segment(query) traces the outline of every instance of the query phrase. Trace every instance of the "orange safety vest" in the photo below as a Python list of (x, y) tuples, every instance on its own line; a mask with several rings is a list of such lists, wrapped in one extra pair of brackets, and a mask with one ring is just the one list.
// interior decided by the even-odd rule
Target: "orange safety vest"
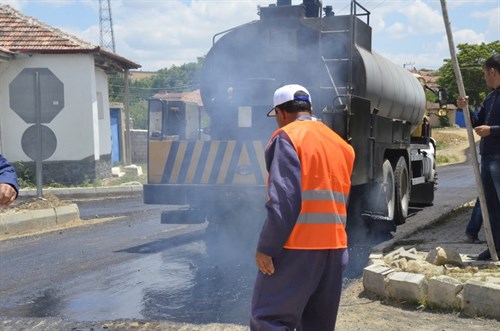
[(283, 127), (275, 132), (271, 139), (282, 130), (288, 135), (296, 151), (301, 164), (302, 205), (300, 213), (295, 225), (284, 247), (290, 249), (338, 249), (347, 247), (347, 237), (345, 229), (347, 214), (347, 201), (351, 185), (350, 177), (352, 173), (354, 160), (354, 150), (350, 145), (332, 130), (321, 122), (308, 120), (304, 121), (297, 120)]

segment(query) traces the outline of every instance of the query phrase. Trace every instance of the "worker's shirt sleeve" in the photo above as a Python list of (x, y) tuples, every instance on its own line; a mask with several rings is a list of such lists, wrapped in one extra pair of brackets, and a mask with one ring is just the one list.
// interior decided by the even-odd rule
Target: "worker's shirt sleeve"
[(490, 136), (500, 136), (500, 92), (498, 89), (491, 92), (485, 99), (479, 110), (475, 115), (473, 121), (473, 128), (481, 125), (488, 125), (490, 128)]
[(489, 133), (493, 136), (500, 136), (500, 126), (498, 125), (494, 125), (490, 126), (491, 133)]
[(266, 165), (269, 173), (268, 194), (268, 200), (266, 204), (267, 217), (261, 231), (258, 243), (257, 250), (267, 255), (275, 257), (279, 255), (282, 249), (293, 229), (300, 213), (302, 200), (301, 195), (302, 188), (301, 181), (301, 168), (300, 161), (296, 152), (286, 133), (281, 132), (272, 139), (266, 150)]
[(18, 195), (19, 189), (17, 176), (15, 170), (1, 154), (0, 157), (0, 183), (3, 183), (11, 185), (16, 191)]

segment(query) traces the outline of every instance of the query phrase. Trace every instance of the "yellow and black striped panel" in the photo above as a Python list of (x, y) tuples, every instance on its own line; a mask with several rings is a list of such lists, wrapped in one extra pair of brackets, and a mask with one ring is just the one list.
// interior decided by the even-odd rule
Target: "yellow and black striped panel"
[(189, 184), (212, 185), (265, 185), (267, 181), (267, 174), (264, 157), (265, 141), (240, 141), (232, 140), (230, 141), (149, 141), (149, 184)]

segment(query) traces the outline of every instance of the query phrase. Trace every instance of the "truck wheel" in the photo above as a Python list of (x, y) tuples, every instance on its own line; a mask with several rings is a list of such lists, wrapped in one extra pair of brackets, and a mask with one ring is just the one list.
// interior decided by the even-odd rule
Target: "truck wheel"
[(404, 224), (408, 214), (410, 195), (410, 191), (409, 174), (407, 165), (406, 161), (404, 157), (400, 157), (397, 162), (394, 171), (395, 196), (394, 215), (394, 220), (397, 225)]

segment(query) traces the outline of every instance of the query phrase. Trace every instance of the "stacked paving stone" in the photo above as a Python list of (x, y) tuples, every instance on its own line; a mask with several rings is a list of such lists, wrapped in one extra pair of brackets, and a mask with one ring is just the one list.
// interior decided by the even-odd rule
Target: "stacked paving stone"
[(420, 252), (413, 248), (407, 250), (403, 246), (385, 255), (379, 254), (371, 254), (369, 266), (364, 269), (363, 276), (364, 289), (381, 297), (399, 301), (403, 301), (434, 308), (458, 311), (462, 311), (469, 316), (482, 316), (500, 319), (500, 262), (478, 262), (451, 250), (438, 247), (428, 252)]

